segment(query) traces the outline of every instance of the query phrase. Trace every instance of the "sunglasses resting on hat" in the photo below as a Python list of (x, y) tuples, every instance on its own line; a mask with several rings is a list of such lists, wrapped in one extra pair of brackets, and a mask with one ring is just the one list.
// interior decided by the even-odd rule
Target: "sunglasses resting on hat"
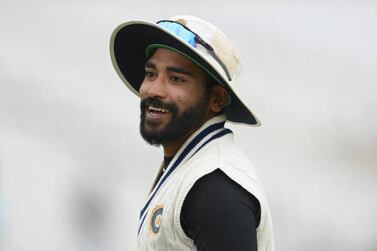
[(214, 49), (211, 45), (206, 42), (197, 34), (184, 25), (178, 22), (170, 20), (162, 20), (157, 22), (157, 24), (180, 38), (184, 41), (191, 45), (194, 48), (196, 48), (198, 44), (202, 45), (208, 52), (220, 65), (223, 69), (226, 74), (229, 81), (231, 81), (232, 80), (230, 76), (229, 72), (226, 66), (222, 61), (216, 54)]

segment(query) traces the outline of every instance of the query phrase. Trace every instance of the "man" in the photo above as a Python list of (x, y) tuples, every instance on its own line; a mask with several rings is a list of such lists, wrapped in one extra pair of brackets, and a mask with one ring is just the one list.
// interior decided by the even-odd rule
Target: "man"
[(260, 182), (254, 169), (243, 152), (234, 145), (232, 132), (224, 127), (225, 120), (259, 126), (259, 121), (238, 97), (232, 87), (241, 70), (241, 65), (238, 52), (229, 39), (215, 26), (199, 18), (190, 16), (177, 16), (170, 19), (152, 23), (140, 21), (127, 22), (117, 27), (112, 35), (110, 48), (113, 65), (126, 86), (141, 98), (141, 112), (140, 131), (143, 138), (152, 145), (163, 145), (164, 160), (157, 175), (150, 194), (141, 212), (138, 233), (138, 245), (140, 250), (233, 250), (247, 250), (272, 251), (274, 247), (269, 209)]

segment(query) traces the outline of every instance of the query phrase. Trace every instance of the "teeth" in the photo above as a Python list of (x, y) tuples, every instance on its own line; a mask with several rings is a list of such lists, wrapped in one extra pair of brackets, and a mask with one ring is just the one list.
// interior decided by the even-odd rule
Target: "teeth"
[(151, 111), (161, 112), (164, 113), (168, 113), (168, 110), (160, 108), (150, 106), (147, 108)]

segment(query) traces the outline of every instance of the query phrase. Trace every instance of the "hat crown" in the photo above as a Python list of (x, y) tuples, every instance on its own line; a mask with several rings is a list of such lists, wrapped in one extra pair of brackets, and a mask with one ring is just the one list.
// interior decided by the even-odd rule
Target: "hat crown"
[[(178, 15), (170, 18), (170, 20), (180, 23), (187, 27), (201, 37), (205, 42), (209, 44), (213, 47), (216, 54), (221, 60), (225, 65), (230, 75), (231, 79), (230, 83), (234, 83), (239, 76), (242, 70), (242, 65), (239, 51), (232, 42), (219, 28), (212, 24), (207, 21), (197, 17), (188, 15)], [(219, 65), (218, 70), (220, 74), (224, 76), (224, 80), (226, 75), (223, 69)], [(215, 60), (212, 64), (218, 65), (218, 64)]]

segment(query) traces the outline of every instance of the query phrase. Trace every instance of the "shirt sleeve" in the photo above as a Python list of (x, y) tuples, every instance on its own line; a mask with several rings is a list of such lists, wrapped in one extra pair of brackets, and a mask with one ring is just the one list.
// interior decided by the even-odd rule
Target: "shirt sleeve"
[(186, 235), (191, 238), (199, 251), (257, 251), (257, 244), (256, 229), (260, 220), (260, 204), (256, 198), (231, 179), (224, 173), (218, 169), (213, 172), (204, 176), (196, 182), (189, 192), (184, 201), (181, 213), (181, 224)]

